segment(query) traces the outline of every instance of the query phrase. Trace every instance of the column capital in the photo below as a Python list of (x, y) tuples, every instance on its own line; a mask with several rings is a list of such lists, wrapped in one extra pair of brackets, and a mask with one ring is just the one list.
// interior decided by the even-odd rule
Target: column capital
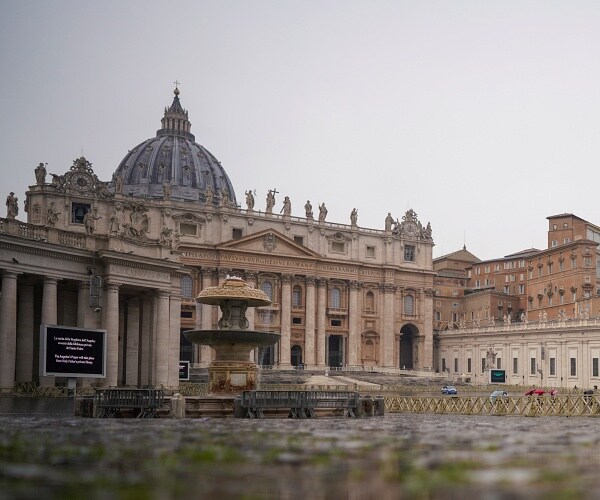
[(2, 278), (15, 279), (17, 279), (20, 274), (23, 274), (10, 270), (6, 270), (2, 271)]
[(380, 285), (380, 289), (384, 294), (388, 294), (388, 293), (392, 294), (396, 292), (397, 286), (392, 284), (385, 284), (385, 283)]
[(254, 281), (257, 279), (258, 275), (258, 273), (254, 271), (246, 271), (244, 274), (245, 280), (248, 281)]
[(356, 280), (353, 280), (349, 282), (350, 289), (353, 290), (357, 290), (361, 288), (362, 287), (362, 283)]
[(204, 268), (204, 266), (201, 270), (201, 275), (204, 277), (212, 277), (216, 269), (214, 268)]
[(289, 274), (282, 274), (281, 276), (281, 280), (283, 284), (290, 284), (292, 281), (293, 276)]
[(306, 286), (315, 286), (316, 280), (316, 278), (312, 276), (307, 276), (305, 279)]
[(158, 297), (159, 298), (168, 298), (170, 295), (170, 291), (159, 289), (157, 291), (156, 289), (156, 294)]
[(318, 277), (317, 279), (316, 277), (317, 285), (320, 287), (325, 287), (327, 284), (329, 280), (326, 278)]
[(218, 275), (220, 279), (225, 279), (231, 272), (231, 270), (226, 268), (219, 268), (218, 271)]
[(118, 291), (121, 285), (119, 283), (111, 282), (105, 282), (104, 285), (105, 290), (113, 292)]

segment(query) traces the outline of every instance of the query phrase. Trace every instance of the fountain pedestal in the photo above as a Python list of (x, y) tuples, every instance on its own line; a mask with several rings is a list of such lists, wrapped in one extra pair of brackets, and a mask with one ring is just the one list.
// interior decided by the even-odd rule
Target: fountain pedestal
[(267, 305), (271, 303), (264, 292), (250, 287), (240, 278), (227, 278), (221, 286), (204, 289), (195, 300), (200, 303), (220, 306), (222, 314), (217, 330), (192, 330), (184, 332), (185, 337), (194, 344), (207, 345), (215, 350), (215, 358), (208, 368), (209, 376), (209, 393), (214, 394), (235, 394), (245, 390), (256, 389), (258, 369), (256, 363), (250, 360), (250, 353), (254, 348), (274, 345), (280, 339), (280, 333), (248, 331), (248, 321), (245, 316), (246, 308)]

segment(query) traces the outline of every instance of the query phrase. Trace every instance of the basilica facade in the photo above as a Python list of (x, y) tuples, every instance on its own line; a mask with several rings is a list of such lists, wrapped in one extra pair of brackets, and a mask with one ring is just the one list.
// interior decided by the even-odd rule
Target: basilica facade
[(6, 218), (0, 219), (0, 388), (9, 390), (19, 383), (50, 385), (65, 383), (61, 378), (39, 374), (40, 328), (43, 324), (106, 330), (106, 377), (99, 381), (80, 379), (79, 384), (97, 383), (109, 386), (178, 386), (180, 360), (208, 367), (214, 354), (209, 347), (190, 345), (182, 334), (186, 329), (215, 329), (220, 315), (217, 307), (197, 304), (194, 297), (203, 289), (220, 284), (228, 276), (239, 276), (268, 295), (272, 304), (249, 312), (250, 329), (279, 332), (282, 340), (274, 347), (256, 349), (252, 355), (257, 364), (276, 368), (377, 367), (389, 369), (426, 370), (433, 368), (433, 302), (434, 298), (431, 225), (422, 223), (412, 209), (397, 219), (388, 214), (381, 230), (359, 227), (357, 209), (351, 210), (348, 224), (328, 221), (326, 204), (303, 203), (302, 215), (292, 214), (291, 200), (270, 189), (261, 201), (254, 190), (245, 191), (243, 207), (223, 166), (209, 151), (195, 142), (187, 112), (182, 108), (177, 88), (172, 104), (166, 108), (156, 135), (131, 149), (108, 181), (99, 179), (89, 160), (81, 156), (68, 168), (52, 174), (44, 163), (32, 170), (32, 184), (26, 194), (21, 220), (17, 196), (8, 194)]

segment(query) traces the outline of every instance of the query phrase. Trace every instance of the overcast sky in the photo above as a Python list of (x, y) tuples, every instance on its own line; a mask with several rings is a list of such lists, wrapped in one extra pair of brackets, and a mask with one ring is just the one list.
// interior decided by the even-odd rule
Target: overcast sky
[(466, 247), (481, 259), (491, 259), (531, 247), (546, 248), (547, 216), (569, 212), (600, 225), (598, 206), (600, 139), (600, 2), (594, 1), (314, 1), (59, 1), (0, 0), (0, 170), (3, 201), (11, 190), (20, 198), (20, 220), (26, 220), (22, 203), (26, 189), (35, 181), (33, 170), (39, 162), (48, 162), (48, 172), (63, 174), (83, 152), (100, 178), (108, 181), (127, 151), (156, 133), (165, 107), (171, 104), (175, 79), (179, 81), (182, 106), (188, 110), (196, 140), (221, 160), (244, 207), (244, 190), (257, 189), (257, 209), (264, 210), (267, 189), (278, 189), (277, 213), (286, 194), (292, 200), (292, 215), (303, 216), (305, 200), (327, 203), (329, 221), (349, 223), (349, 213), (356, 206), (359, 226), (383, 229), (387, 212), (399, 218), (412, 207), (423, 223), (432, 222), (435, 257)]

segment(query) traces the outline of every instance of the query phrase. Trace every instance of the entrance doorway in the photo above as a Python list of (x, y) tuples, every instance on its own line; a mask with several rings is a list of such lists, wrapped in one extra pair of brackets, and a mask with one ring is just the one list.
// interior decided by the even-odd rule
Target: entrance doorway
[(401, 335), (400, 337), (399, 366), (402, 369), (413, 370), (416, 366), (416, 359), (414, 349), (415, 337), (418, 332), (414, 325), (404, 325), (400, 331)]
[(270, 346), (266, 347), (258, 347), (258, 357), (257, 364), (263, 366), (272, 366), (274, 363), (274, 346)]
[(180, 342), (180, 360), (184, 361), (188, 361), (192, 364), (194, 362), (193, 355), (193, 345), (182, 333), (187, 330), (181, 329)]
[(337, 335), (329, 335), (328, 340), (328, 358), (327, 363), (329, 367), (339, 367), (343, 366), (344, 359), (343, 354), (343, 336)]
[(291, 365), (294, 366), (300, 366), (302, 363), (302, 350), (300, 346), (296, 345), (294, 345), (291, 349)]

